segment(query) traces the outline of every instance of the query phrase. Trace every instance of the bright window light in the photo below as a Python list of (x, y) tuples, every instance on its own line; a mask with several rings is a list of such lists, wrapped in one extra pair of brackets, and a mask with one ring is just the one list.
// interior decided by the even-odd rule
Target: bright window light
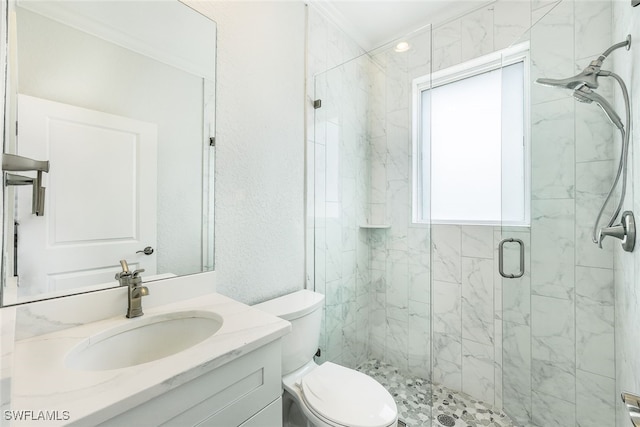
[(491, 56), (438, 73), (416, 82), (417, 129), (414, 135), (414, 221), (452, 224), (525, 225), (529, 223), (529, 195), (528, 144), (526, 134), (526, 106), (528, 102), (525, 86), (527, 51), (520, 51), (506, 61), (504, 56)]

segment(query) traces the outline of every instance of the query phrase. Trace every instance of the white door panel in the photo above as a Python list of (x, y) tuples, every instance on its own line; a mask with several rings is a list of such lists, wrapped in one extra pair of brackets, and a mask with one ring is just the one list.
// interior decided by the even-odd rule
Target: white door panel
[(18, 282), (22, 291), (29, 288), (29, 292), (48, 292), (102, 283), (114, 283), (114, 274), (120, 269), (119, 260), (126, 259), (132, 267), (144, 268), (148, 275), (156, 274), (156, 255), (135, 254), (146, 246), (156, 247), (156, 191), (157, 125), (149, 123), (23, 95), (19, 95), (18, 104), (18, 155), (41, 160), (50, 160), (50, 172), (43, 174), (46, 195), (44, 216), (38, 217), (31, 214), (31, 187), (19, 187), (16, 217), (18, 222)]

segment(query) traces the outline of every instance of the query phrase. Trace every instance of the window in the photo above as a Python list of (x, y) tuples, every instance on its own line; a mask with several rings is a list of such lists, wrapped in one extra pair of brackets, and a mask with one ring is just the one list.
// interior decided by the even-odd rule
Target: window
[(520, 45), (417, 79), (414, 83), (415, 118), (414, 123), (414, 222), (446, 223), (451, 224), (528, 225), (530, 221), (529, 208), (530, 185), (528, 127), (528, 46)]

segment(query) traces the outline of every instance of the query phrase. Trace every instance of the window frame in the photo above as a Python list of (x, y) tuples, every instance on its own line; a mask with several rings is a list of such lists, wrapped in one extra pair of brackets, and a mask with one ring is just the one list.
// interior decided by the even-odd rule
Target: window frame
[[(501, 226), (530, 227), (531, 221), (531, 126), (530, 111), (531, 107), (530, 78), (530, 49), (529, 42), (525, 42), (416, 78), (412, 82), (412, 220), (413, 224), (479, 225)], [(441, 86), (512, 65), (523, 62), (523, 150), (524, 174), (523, 178), (524, 204), (524, 213), (522, 221), (509, 221), (502, 219), (494, 221), (481, 220), (431, 219), (430, 188), (423, 188), (425, 174), (431, 174), (431, 150), (425, 150), (421, 142), (423, 129), (421, 97), (423, 91), (430, 90)]]

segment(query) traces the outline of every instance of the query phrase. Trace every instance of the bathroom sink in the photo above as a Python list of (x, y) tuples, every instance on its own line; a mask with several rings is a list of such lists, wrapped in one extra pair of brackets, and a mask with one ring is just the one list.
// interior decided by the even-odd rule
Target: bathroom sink
[(125, 368), (161, 359), (175, 354), (190, 348), (207, 339), (222, 327), (223, 321), (221, 317), (210, 312), (198, 311), (183, 311), (138, 318), (134, 320), (128, 320), (119, 325), (100, 332), (85, 339), (75, 346), (65, 357), (65, 363), (66, 367), (77, 370), (96, 371)]

